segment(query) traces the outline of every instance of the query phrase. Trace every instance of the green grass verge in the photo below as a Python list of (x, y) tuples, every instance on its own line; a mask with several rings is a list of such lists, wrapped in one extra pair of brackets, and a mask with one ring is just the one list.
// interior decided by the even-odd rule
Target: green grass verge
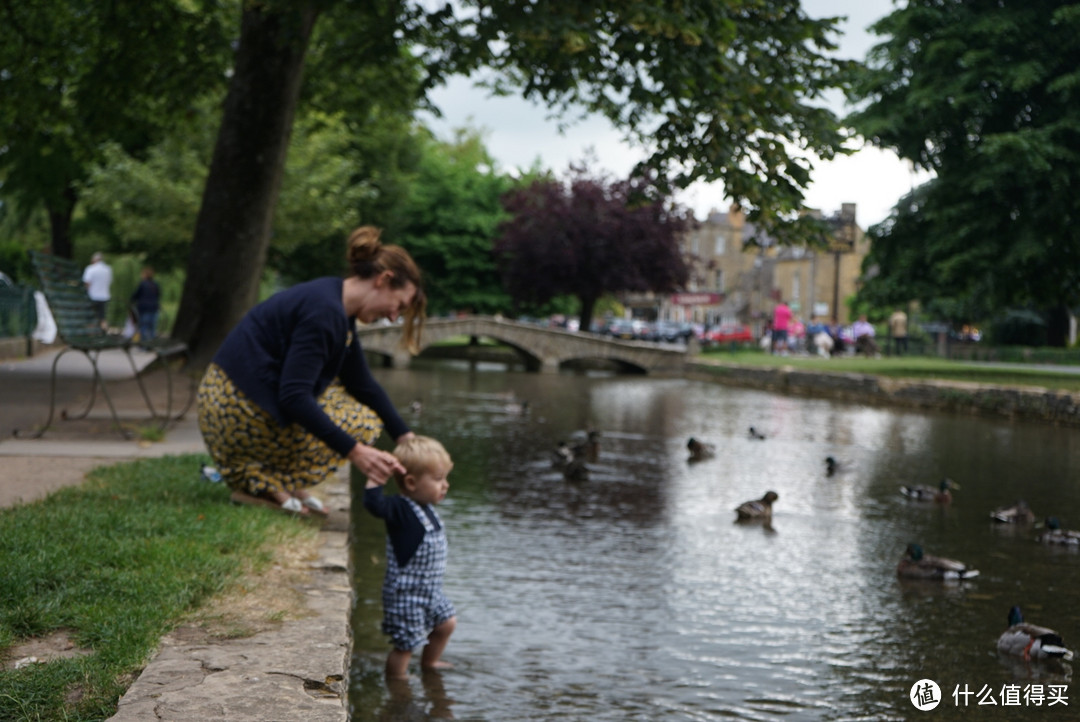
[(858, 357), (825, 358), (805, 356), (775, 356), (755, 350), (710, 350), (702, 354), (701, 361), (719, 361), (759, 367), (777, 367), (788, 366), (799, 369), (828, 372), (871, 374), (888, 377), (921, 380), (955, 381), (1013, 386), (1038, 387), (1080, 393), (1080, 375), (1035, 368), (1027, 369), (1004, 369), (986, 365), (928, 357), (885, 357), (877, 359)]
[(92, 654), (0, 671), (0, 720), (102, 720), (114, 714), (118, 698), (149, 657), (163, 635), (210, 597), (223, 591), (243, 570), (263, 566), (270, 561), (272, 545), (312, 530), (285, 515), (227, 504), (227, 489), (201, 480), (198, 470), (204, 457), (193, 455), (124, 463), (94, 470), (82, 485), (61, 490), (39, 502), (0, 510), (0, 654), (9, 657), (13, 644), (64, 629), (78, 646), (91, 650)]

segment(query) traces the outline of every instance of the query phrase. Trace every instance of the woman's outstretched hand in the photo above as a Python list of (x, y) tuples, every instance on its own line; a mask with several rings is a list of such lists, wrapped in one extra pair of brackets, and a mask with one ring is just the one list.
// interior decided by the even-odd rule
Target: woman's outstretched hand
[(368, 481), (381, 485), (385, 484), (393, 473), (405, 473), (405, 469), (397, 459), (390, 453), (359, 443), (349, 452), (348, 460), (367, 477)]

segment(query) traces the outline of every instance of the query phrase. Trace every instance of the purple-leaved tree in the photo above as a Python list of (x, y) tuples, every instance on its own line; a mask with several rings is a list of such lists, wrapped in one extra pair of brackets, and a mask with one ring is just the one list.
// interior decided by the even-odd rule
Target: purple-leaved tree
[(502, 204), (513, 217), (501, 225), (495, 251), (506, 290), (516, 303), (540, 304), (566, 294), (580, 299), (581, 328), (589, 331), (596, 302), (605, 294), (623, 292), (671, 292), (681, 289), (688, 279), (688, 268), (678, 241), (693, 221), (688, 211), (675, 205), (670, 198), (642, 179), (612, 181), (590, 175), (585, 167), (573, 167), (566, 182), (546, 177), (505, 194)]

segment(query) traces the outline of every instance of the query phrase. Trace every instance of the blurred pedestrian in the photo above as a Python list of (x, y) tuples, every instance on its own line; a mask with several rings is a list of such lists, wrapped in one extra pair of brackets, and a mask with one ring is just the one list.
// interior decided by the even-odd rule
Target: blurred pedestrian
[(865, 314), (862, 314), (852, 325), (852, 334), (855, 340), (855, 352), (864, 354), (869, 357), (881, 355), (875, 340), (875, 331), (873, 326), (869, 323)]
[(788, 347), (788, 332), (792, 317), (792, 313), (790, 308), (781, 298), (774, 309), (771, 330), (771, 339), (772, 353), (777, 354), (786, 355)]
[(106, 315), (108, 304), (111, 298), (111, 286), (113, 275), (111, 267), (107, 265), (101, 252), (95, 252), (91, 259), (91, 264), (84, 269), (82, 280), (100, 326), (104, 329), (107, 328)]
[(889, 329), (893, 352), (898, 356), (902, 355), (908, 351), (908, 318), (906, 313), (898, 307), (892, 314), (889, 319)]
[(160, 308), (160, 287), (154, 279), (154, 271), (152, 267), (147, 266), (142, 269), (140, 282), (133, 293), (131, 299), (137, 318), (137, 326), (140, 344), (147, 345), (156, 337), (156, 326)]

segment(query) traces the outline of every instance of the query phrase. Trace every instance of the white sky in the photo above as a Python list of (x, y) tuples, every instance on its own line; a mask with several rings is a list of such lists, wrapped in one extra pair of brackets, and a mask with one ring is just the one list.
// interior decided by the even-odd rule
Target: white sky
[[(447, 87), (439, 89), (430, 97), (445, 115), (441, 120), (424, 118), (438, 135), (449, 139), (451, 129), (467, 126), (482, 130), (486, 146), (504, 170), (529, 167), (538, 157), (542, 165), (562, 175), (571, 162), (584, 160), (591, 149), (596, 159), (589, 167), (606, 170), (618, 176), (625, 176), (644, 153), (622, 141), (620, 135), (605, 118), (591, 117), (573, 124), (561, 135), (555, 121), (546, 120), (547, 110), (519, 98), (491, 98), (482, 90), (474, 89), (468, 79), (456, 78)], [(910, 165), (893, 154), (865, 146), (852, 155), (826, 163), (816, 162), (812, 183), (806, 193), (806, 205), (832, 214), (843, 202), (857, 203), (857, 222), (864, 229), (884, 219), (899, 198), (928, 177), (924, 173), (912, 174)], [(881, 39), (866, 32), (869, 25), (893, 10), (893, 0), (802, 0), (805, 11), (812, 17), (844, 16), (848, 19), (840, 24), (839, 56), (863, 60), (870, 47)], [(713, 208), (725, 210), (731, 202), (724, 198), (720, 184), (697, 184), (676, 197), (679, 202), (693, 209), (700, 220)], [(840, 116), (846, 113), (842, 97), (837, 95), (832, 109)]]

